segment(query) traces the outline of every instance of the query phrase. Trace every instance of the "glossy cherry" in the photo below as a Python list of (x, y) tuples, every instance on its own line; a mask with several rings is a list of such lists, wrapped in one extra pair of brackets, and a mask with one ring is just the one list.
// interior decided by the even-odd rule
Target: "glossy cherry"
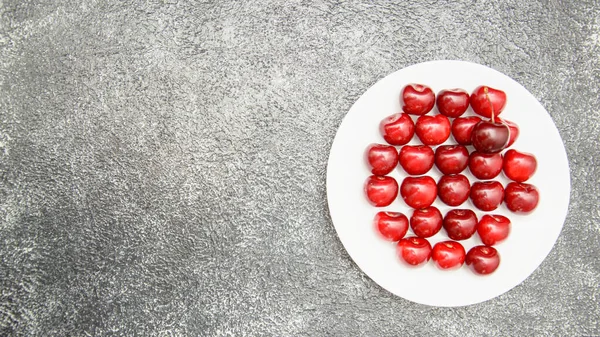
[(508, 126), (503, 123), (483, 120), (476, 124), (472, 131), (472, 144), (478, 152), (487, 153), (494, 153), (499, 152), (507, 147), (510, 137), (510, 130)]
[(415, 126), (411, 117), (405, 113), (397, 113), (383, 119), (380, 123), (380, 132), (387, 143), (394, 145), (403, 145), (408, 143), (413, 138)]
[(403, 213), (397, 212), (378, 212), (374, 219), (374, 223), (376, 227), (379, 232), (386, 240), (393, 241), (398, 241), (403, 238), (406, 234), (408, 230), (409, 226), (409, 222), (407, 217)]
[(458, 241), (470, 238), (476, 231), (478, 220), (476, 215), (471, 209), (451, 209), (446, 215), (443, 220), (443, 227), (446, 231), (450, 239)]
[(489, 118), (500, 115), (506, 104), (506, 95), (503, 91), (487, 86), (480, 86), (475, 89), (470, 97), (470, 104), (474, 112), (482, 116)]
[(469, 116), (467, 117), (461, 117), (457, 118), (452, 122), (451, 131), (452, 134), (457, 143), (463, 145), (472, 145), (472, 132), (476, 124), (478, 124), (481, 120), (481, 118), (477, 116)]
[(443, 222), (443, 218), (441, 212), (435, 207), (431, 206), (426, 208), (420, 209), (415, 209), (410, 219), (410, 226), (414, 233), (418, 236), (423, 238), (427, 238), (432, 236), (438, 233), (442, 227)]
[(484, 244), (488, 246), (492, 246), (496, 244), (501, 242), (507, 238), (510, 232), (511, 222), (507, 217), (500, 215), (489, 215), (485, 214), (480, 220), (477, 226), (477, 232), (481, 240)]
[(505, 202), (508, 209), (516, 213), (528, 213), (533, 211), (537, 206), (539, 202), (539, 191), (534, 185), (523, 183), (511, 182), (506, 186), (505, 195)]
[(367, 149), (367, 161), (371, 170), (374, 175), (385, 175), (391, 172), (396, 166), (398, 162), (398, 154), (395, 147), (389, 145), (375, 144), (371, 144)]
[(399, 162), (402, 168), (410, 175), (422, 175), (429, 171), (434, 166), (434, 152), (431, 147), (426, 145), (414, 146), (407, 145), (402, 147), (399, 153)]
[(428, 240), (422, 238), (416, 237), (407, 237), (400, 240), (397, 245), (397, 252), (400, 259), (410, 265), (416, 266), (427, 262), (430, 260), (432, 249), (431, 245)]
[(420, 116), (417, 120), (415, 126), (415, 133), (424, 145), (438, 145), (443, 143), (449, 138), (451, 126), (449, 119), (446, 116), (439, 114), (431, 116), (427, 115)]
[(472, 184), (470, 192), (470, 196), (471, 200), (475, 207), (483, 211), (492, 211), (496, 209), (500, 205), (504, 198), (504, 189), (501, 183), (497, 181), (486, 181), (484, 182), (476, 182)]
[(435, 163), (438, 169), (444, 174), (448, 175), (453, 174), (457, 174), (461, 172), (467, 167), (469, 159), (469, 153), (465, 146), (459, 145), (444, 145), (437, 147), (435, 153)]
[(472, 247), (466, 255), (465, 263), (475, 274), (485, 275), (493, 273), (498, 267), (500, 263), (500, 256), (496, 249), (492, 247), (481, 245)]
[(459, 243), (454, 241), (443, 241), (435, 244), (432, 250), (432, 259), (440, 269), (453, 269), (462, 266), (465, 260), (466, 256), (465, 250), (463, 246)]
[(497, 121), (505, 124), (509, 127), (510, 131), (510, 138), (508, 143), (506, 147), (510, 147), (515, 142), (518, 137), (520, 133), (520, 132), (519, 128), (517, 124), (508, 120), (500, 118), (496, 118)]
[(423, 176), (419, 177), (406, 177), (403, 181), (400, 188), (400, 193), (406, 204), (413, 208), (418, 209), (429, 207), (435, 201), (437, 194), (437, 186), (435, 180), (428, 176)]
[(418, 84), (408, 84), (402, 89), (401, 98), (402, 109), (406, 113), (416, 115), (423, 115), (431, 111), (435, 103), (435, 95), (432, 89), (426, 85)]
[(511, 149), (504, 154), (503, 168), (505, 175), (510, 179), (517, 182), (523, 182), (528, 180), (535, 172), (537, 168), (537, 161), (534, 155), (527, 153), (521, 152)]
[(390, 205), (397, 196), (398, 192), (398, 185), (395, 179), (391, 177), (387, 176), (379, 176), (373, 175), (368, 177), (365, 183), (365, 191), (368, 199), (374, 206), (378, 207), (382, 207)]
[(468, 164), (470, 172), (477, 178), (483, 180), (492, 179), (499, 175), (502, 171), (503, 163), (503, 159), (501, 153), (483, 153), (475, 151), (471, 153)]
[(461, 89), (446, 89), (448, 90), (443, 90), (438, 93), (436, 101), (436, 104), (440, 113), (448, 117), (455, 118), (460, 117), (466, 111), (469, 106), (469, 94), (465, 90)]
[(465, 202), (469, 197), (470, 187), (470, 183), (467, 177), (461, 174), (455, 175), (445, 175), (441, 177), (437, 184), (438, 190), (438, 195), (441, 200), (446, 204), (450, 206), (458, 206)]

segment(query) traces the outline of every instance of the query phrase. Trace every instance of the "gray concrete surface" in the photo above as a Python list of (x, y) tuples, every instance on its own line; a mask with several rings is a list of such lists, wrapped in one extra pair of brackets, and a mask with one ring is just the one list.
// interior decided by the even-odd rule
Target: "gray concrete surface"
[[(1, 336), (238, 336), (242, 335), (305, 336), (600, 336), (600, 253), (599, 170), (600, 4), (596, 1), (347, 1), (62, 1), (4, 0), (0, 2), (0, 326)], [(358, 269), (341, 246), (329, 218), (325, 195), (325, 169), (330, 145), (341, 119), (361, 93), (386, 74), (412, 64), (435, 59), (460, 59), (488, 65), (518, 80), (540, 100), (556, 122), (569, 154), (573, 185), (569, 216), (556, 246), (540, 268), (520, 286), (494, 300), (470, 307), (449, 309), (420, 306), (385, 292)]]

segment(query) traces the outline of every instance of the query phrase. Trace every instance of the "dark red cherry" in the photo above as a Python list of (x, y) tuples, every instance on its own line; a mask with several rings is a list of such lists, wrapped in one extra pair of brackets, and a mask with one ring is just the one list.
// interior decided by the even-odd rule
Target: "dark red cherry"
[(469, 105), (469, 94), (465, 90), (461, 89), (446, 89), (448, 90), (443, 90), (438, 93), (436, 101), (436, 104), (440, 113), (448, 117), (455, 118), (460, 117), (467, 109)]
[(482, 121), (476, 124), (472, 132), (472, 144), (478, 152), (487, 153), (496, 153), (506, 148), (510, 138), (510, 129), (506, 124), (497, 122), (487, 121)]

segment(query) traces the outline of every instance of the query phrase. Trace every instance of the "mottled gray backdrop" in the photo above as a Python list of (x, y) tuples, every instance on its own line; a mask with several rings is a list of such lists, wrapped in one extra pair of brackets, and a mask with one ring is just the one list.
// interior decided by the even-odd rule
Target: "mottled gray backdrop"
[[(245, 1), (59, 1), (3, 0), (0, 4), (0, 326), (1, 336), (158, 336), (211, 335), (454, 336), (600, 336), (600, 190), (600, 4), (596, 1), (539, 0), (481, 1)], [(573, 188), (567, 221), (557, 244), (540, 268), (520, 286), (492, 301), (464, 308), (433, 308), (412, 303), (385, 292), (358, 269), (341, 246), (328, 215), (325, 190), (326, 159), (336, 130), (351, 105), (366, 89), (387, 74), (411, 64), (438, 59), (460, 59), (488, 65), (518, 80), (540, 100), (555, 120), (568, 151)]]

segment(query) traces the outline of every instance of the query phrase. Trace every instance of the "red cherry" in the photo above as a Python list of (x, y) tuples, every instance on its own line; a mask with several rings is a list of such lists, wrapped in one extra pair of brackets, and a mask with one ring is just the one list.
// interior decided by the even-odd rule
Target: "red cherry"
[(476, 150), (483, 153), (496, 153), (506, 148), (510, 138), (510, 129), (506, 124), (497, 122), (487, 121), (481, 121), (473, 127), (472, 136), (472, 143)]
[(475, 182), (471, 187), (470, 193), (470, 197), (475, 207), (483, 211), (492, 211), (496, 209), (501, 203), (504, 198), (504, 189), (501, 183), (497, 181), (487, 181), (483, 182)]
[(383, 119), (380, 123), (380, 132), (387, 143), (394, 145), (403, 145), (409, 142), (413, 138), (415, 128), (414, 123), (410, 116), (405, 113), (397, 113)]
[(395, 147), (389, 145), (375, 144), (371, 144), (367, 149), (367, 160), (373, 174), (376, 175), (385, 175), (391, 172), (398, 163), (398, 154), (396, 151)]
[(435, 163), (438, 168), (442, 173), (447, 175), (452, 174), (457, 174), (463, 171), (467, 166), (469, 158), (469, 153), (465, 146), (459, 145), (444, 145), (436, 148), (435, 154)]
[(417, 146), (411, 146), (407, 145), (402, 147), (399, 153), (399, 162), (403, 169), (410, 175), (420, 175), (424, 174), (430, 170), (434, 163), (434, 151), (428, 146), (423, 145)]
[(485, 214), (480, 220), (477, 226), (477, 232), (481, 240), (484, 244), (488, 246), (492, 246), (506, 239), (510, 232), (510, 228), (511, 224), (510, 220), (506, 217), (501, 215), (489, 215)]
[(378, 207), (382, 207), (390, 205), (397, 196), (398, 192), (398, 185), (395, 179), (391, 177), (387, 176), (378, 176), (372, 175), (366, 180), (365, 185), (365, 190), (368, 199), (374, 206)]
[(435, 103), (435, 95), (431, 88), (427, 86), (419, 84), (408, 84), (402, 89), (401, 100), (402, 108), (405, 113), (416, 115), (423, 115), (431, 111)]
[(457, 175), (446, 175), (442, 176), (438, 182), (438, 195), (442, 201), (446, 204), (450, 206), (458, 206), (465, 202), (468, 199), (470, 190), (470, 184), (468, 178), (463, 175), (459, 174)]
[(492, 118), (492, 115), (496, 116), (500, 115), (506, 104), (506, 95), (503, 91), (486, 86), (480, 86), (474, 90), (470, 98), (470, 104), (474, 112), (480, 115), (488, 118)]
[(468, 117), (464, 117), (456, 118), (452, 123), (451, 131), (454, 138), (458, 144), (465, 145), (472, 145), (472, 132), (476, 124), (480, 122), (482, 118), (475, 116), (470, 116)]
[(429, 242), (425, 239), (417, 237), (408, 237), (399, 241), (397, 245), (397, 252), (399, 257), (404, 261), (410, 265), (416, 266), (425, 263), (430, 260), (432, 248)]
[(435, 180), (428, 176), (422, 176), (420, 177), (406, 177), (401, 184), (400, 193), (406, 204), (413, 208), (418, 209), (429, 207), (435, 201), (437, 194), (437, 188)]
[(443, 220), (443, 226), (447, 233), (449, 238), (456, 241), (470, 238), (476, 231), (478, 222), (476, 214), (472, 210), (466, 209), (451, 209), (446, 215)]
[(457, 268), (463, 265), (466, 255), (464, 247), (460, 243), (453, 241), (443, 241), (435, 244), (432, 250), (432, 254), (431, 255), (433, 260), (439, 268), (444, 269), (450, 269)]
[(499, 175), (502, 170), (503, 163), (503, 159), (501, 153), (482, 153), (475, 151), (470, 156), (468, 165), (471, 172), (476, 178), (484, 180), (491, 179)]
[(533, 184), (510, 182), (506, 187), (505, 196), (505, 202), (508, 209), (516, 213), (528, 213), (532, 211), (537, 207), (539, 200), (539, 191)]
[(466, 256), (465, 262), (467, 266), (469, 266), (471, 270), (477, 274), (485, 275), (493, 273), (498, 267), (500, 263), (500, 256), (495, 248), (481, 245), (479, 246), (475, 246), (469, 250)]
[(409, 222), (407, 217), (403, 214), (398, 212), (378, 212), (374, 218), (374, 222), (378, 230), (385, 239), (391, 241), (398, 241), (403, 238), (406, 234), (408, 230), (409, 226)]
[(443, 90), (438, 93), (436, 102), (439, 112), (444, 115), (448, 117), (455, 118), (461, 116), (467, 109), (469, 105), (469, 94), (465, 90), (461, 89), (450, 89), (446, 90)]
[(416, 122), (415, 127), (415, 132), (423, 144), (428, 145), (438, 145), (443, 143), (449, 138), (451, 125), (449, 120), (446, 116), (439, 114), (433, 116), (425, 115), (419, 117)]
[(517, 182), (523, 182), (527, 180), (535, 173), (537, 166), (537, 161), (534, 155), (528, 153), (524, 153), (511, 149), (505, 153), (504, 158), (503, 169), (506, 176), (510, 179)]
[(415, 209), (410, 219), (410, 226), (414, 233), (418, 236), (423, 238), (427, 238), (432, 236), (438, 233), (442, 227), (442, 222), (443, 220), (442, 215), (436, 207), (431, 206), (423, 209)]
[(505, 119), (497, 118), (496, 119), (496, 120), (507, 125), (509, 127), (510, 131), (510, 138), (508, 143), (506, 147), (510, 147), (516, 140), (518, 137), (520, 132), (519, 128), (516, 123), (510, 121)]

